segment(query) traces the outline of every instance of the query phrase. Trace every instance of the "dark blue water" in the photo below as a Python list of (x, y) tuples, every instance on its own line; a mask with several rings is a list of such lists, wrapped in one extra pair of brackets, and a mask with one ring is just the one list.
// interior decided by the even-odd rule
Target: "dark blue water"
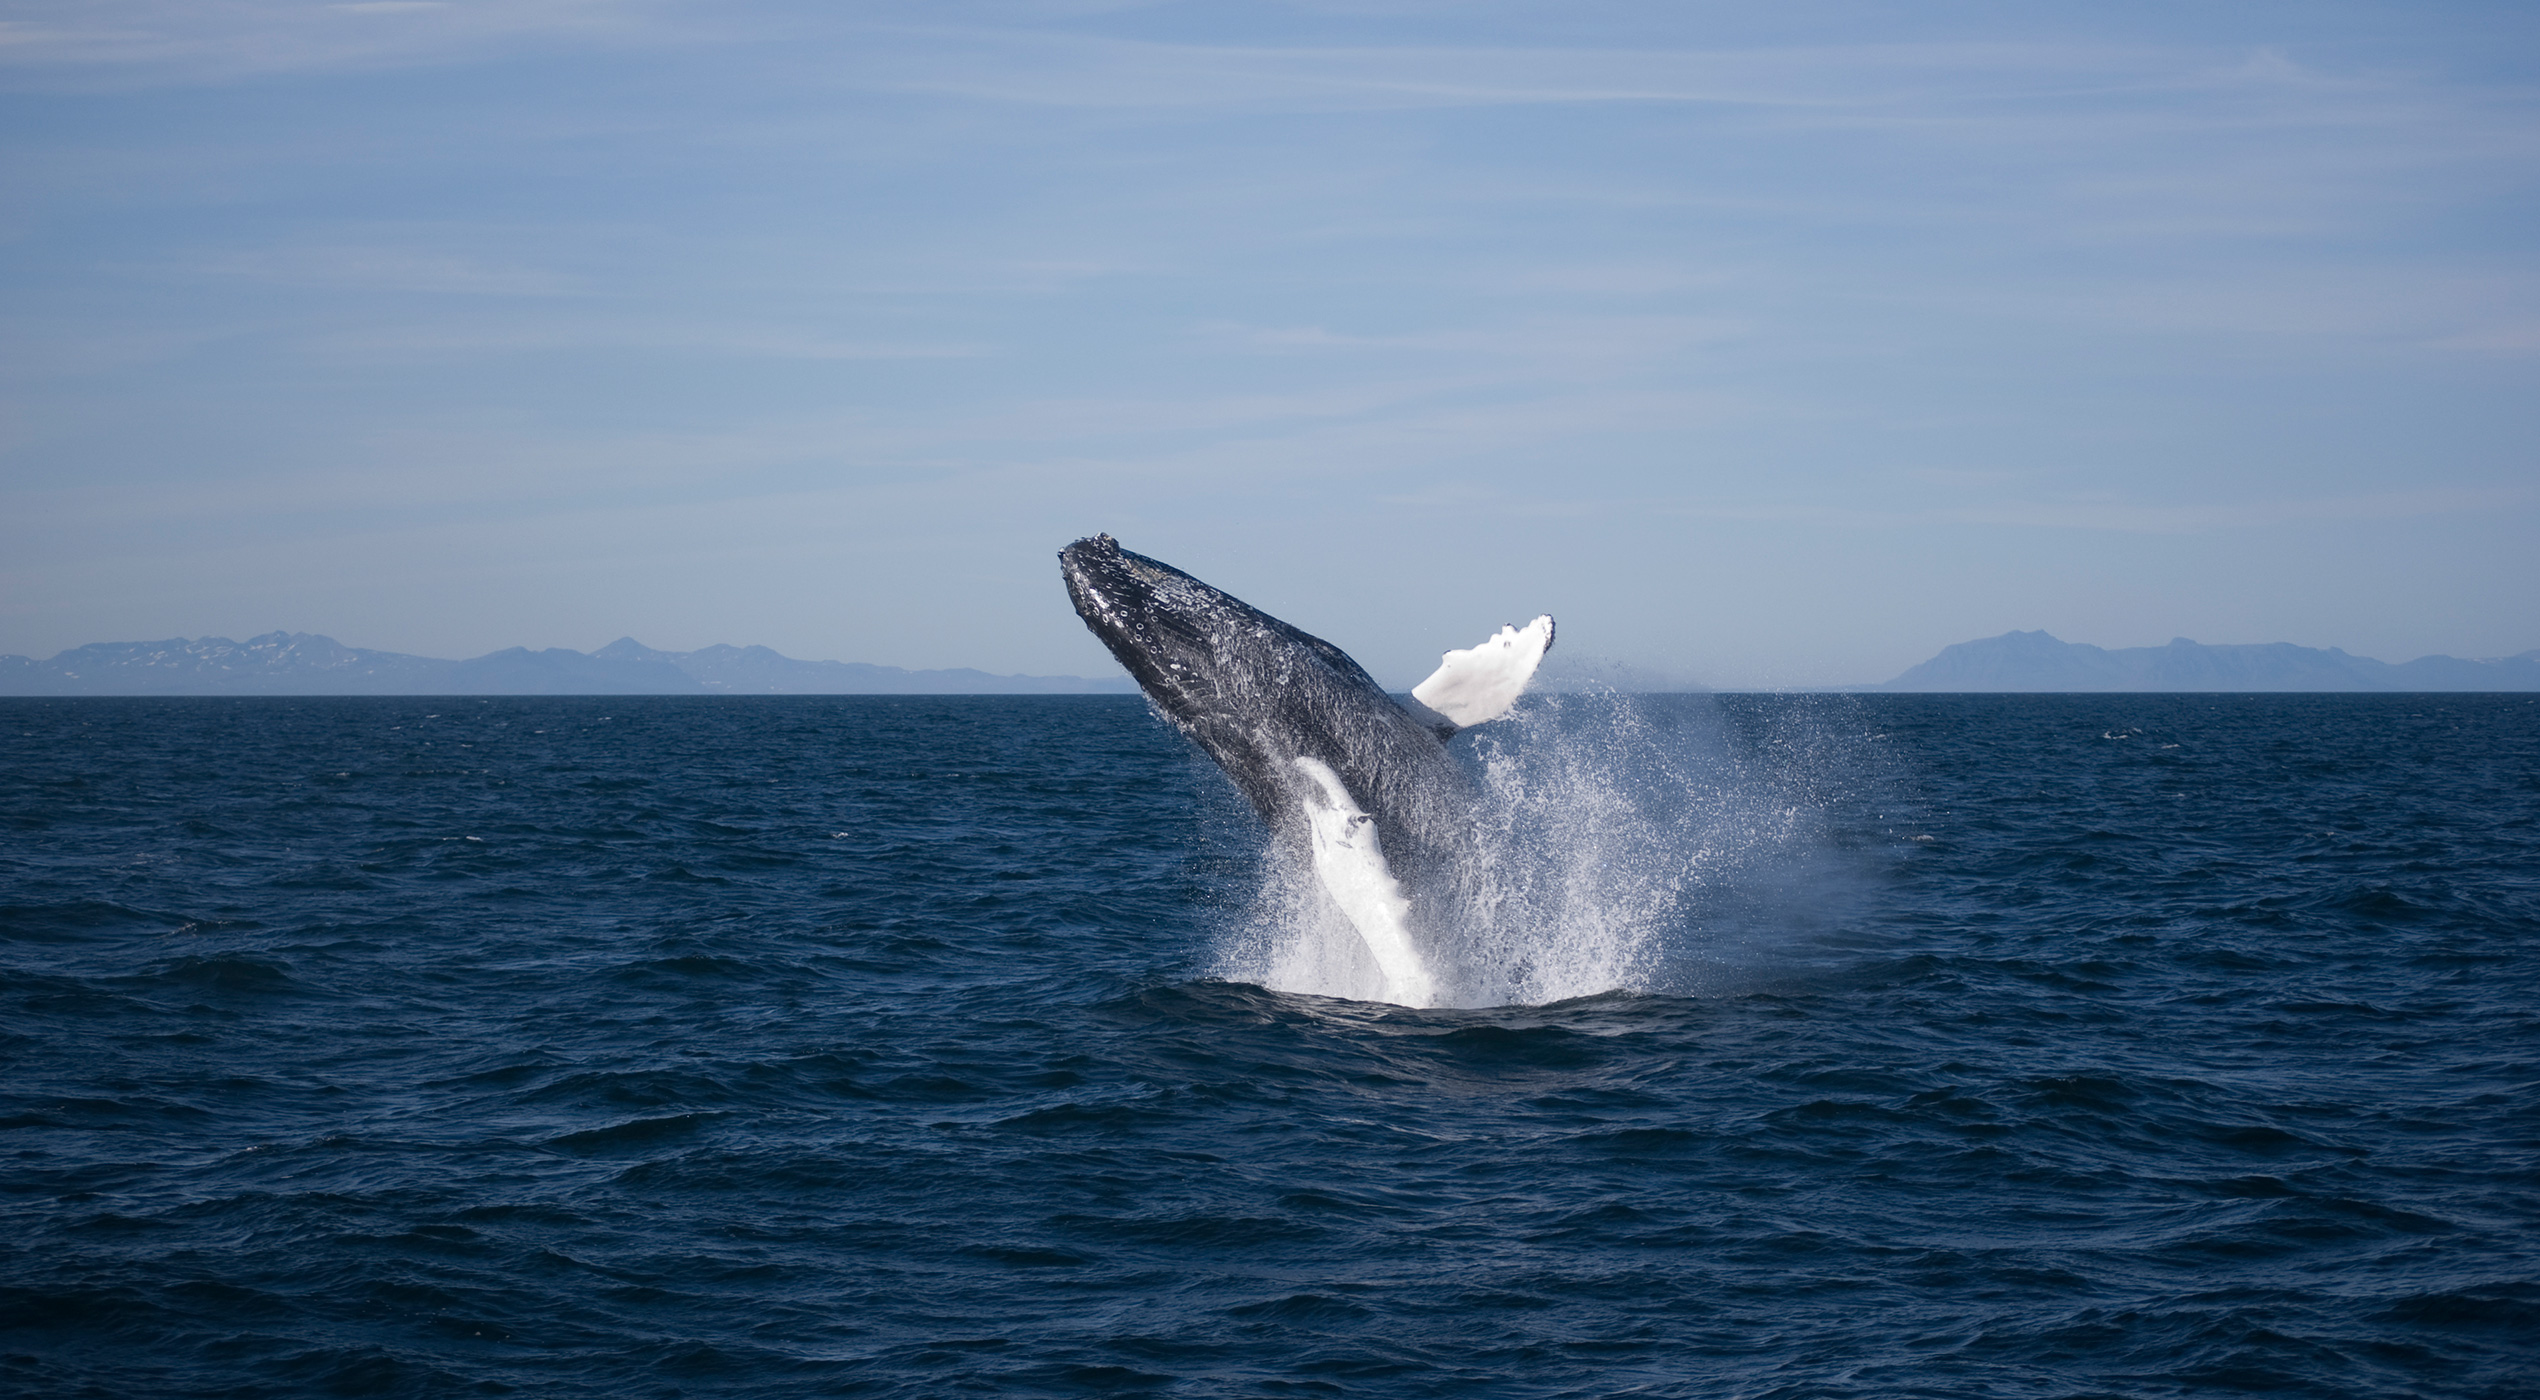
[(1625, 741), (1593, 700), (1495, 741), (1606, 774), (1693, 870), (1635, 918), (1634, 989), (1528, 1007), (1416, 1011), (1221, 980), (1261, 931), (1261, 846), (1215, 774), (1134, 700), (920, 698), (0, 701), (0, 1392), (31, 1395), (2176, 1395), (2525, 1396), (2540, 1388), (2540, 708), (2528, 696), (1679, 698), (1642, 702)]

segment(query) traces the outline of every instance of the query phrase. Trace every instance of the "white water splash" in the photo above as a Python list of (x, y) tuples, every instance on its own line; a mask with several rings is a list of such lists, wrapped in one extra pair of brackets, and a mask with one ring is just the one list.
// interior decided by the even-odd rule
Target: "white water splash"
[[(1734, 738), (1715, 700), (1692, 696), (1645, 698), (1606, 694), (1536, 696), (1504, 721), (1458, 738), (1477, 788), (1469, 849), (1446, 878), (1422, 885), (1412, 918), (1435, 986), (1426, 1004), (1469, 1007), (1547, 1003), (1605, 991), (1685, 991), (1752, 926), (1754, 908), (1786, 901), (1822, 846), (1819, 772), (1827, 756), (1787, 733)], [(1272, 848), (1264, 855), (1259, 884), (1226, 942), (1217, 975), (1286, 991), (1370, 1001), (1388, 1000), (1385, 972), (1305, 864)]]

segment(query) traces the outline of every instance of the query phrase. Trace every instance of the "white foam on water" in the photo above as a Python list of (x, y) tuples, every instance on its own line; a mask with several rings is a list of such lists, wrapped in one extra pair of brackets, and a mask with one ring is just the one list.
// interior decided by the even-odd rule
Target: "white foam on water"
[(1360, 1000), (1468, 1007), (1548, 1003), (1607, 991), (1694, 991), (1707, 959), (1729, 956), (1756, 908), (1787, 903), (1820, 844), (1820, 811), (1791, 772), (1813, 762), (1790, 735), (1767, 736), (1762, 753), (1739, 753), (1711, 700), (1674, 696), (1662, 712), (1633, 696), (1594, 694), (1537, 696), (1505, 720), (1459, 738), (1477, 789), (1467, 848), (1450, 870), (1415, 885), (1409, 922), (1434, 987), (1419, 1003), (1404, 995), (1306, 862), (1270, 849), (1256, 891), (1224, 944), (1217, 975), (1279, 990)]

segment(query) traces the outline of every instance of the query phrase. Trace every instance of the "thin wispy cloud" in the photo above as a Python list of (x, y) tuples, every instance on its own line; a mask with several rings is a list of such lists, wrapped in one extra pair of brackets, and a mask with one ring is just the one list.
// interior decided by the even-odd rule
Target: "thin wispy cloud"
[(300, 0), (20, 0), (0, 26), (0, 74), (37, 83), (116, 87), (168, 82), (234, 81), (268, 75), (368, 69), (426, 62), (447, 62), (526, 43), (602, 43), (668, 39), (663, 20), (676, 7), (661, 0), (352, 0), (348, 3)]
[(480, 297), (559, 297), (588, 289), (586, 281), (556, 270), (496, 263), (427, 247), (320, 245), (289, 248), (241, 250), (206, 257), (190, 265), (158, 269), (162, 276), (229, 278), (306, 287)]
[(1766, 49), (1483, 48), (1410, 44), (1339, 47), (1201, 45), (1047, 33), (915, 30), (893, 49), (893, 63), (848, 74), (858, 85), (1025, 104), (1104, 109), (1341, 109), (1568, 104), (1676, 104), (1830, 112), (1871, 110), (1932, 100), (2028, 99), (2138, 85), (2159, 69), (2140, 55), (2112, 49), (2003, 44), (1965, 45), (1804, 46)]
[(2540, 488), (2453, 488), (2259, 500), (2184, 502), (2012, 499), (1939, 507), (1870, 508), (1854, 505), (1654, 496), (1613, 498), (1531, 493), (1483, 481), (1444, 481), (1412, 492), (1386, 493), (1378, 498), (1389, 504), (1513, 516), (1593, 516), (1648, 515), (1707, 521), (1789, 524), (1844, 531), (1913, 531), (1941, 525), (2174, 536), (2275, 529), (2322, 522), (2389, 521), (2524, 508), (2540, 498)]
[(1930, 513), (1935, 520), (2002, 527), (2110, 531), (2150, 534), (2192, 534), (2231, 530), (2273, 529), (2319, 522), (2398, 520), (2528, 507), (2540, 494), (2540, 488), (2438, 488), (2267, 500), (2160, 504), (2112, 500), (2087, 502), (2022, 502), (1958, 508)]
[(364, 326), (314, 330), (296, 337), (308, 354), (330, 357), (353, 356), (377, 361), (424, 360), (494, 356), (546, 356), (575, 351), (652, 354), (679, 360), (723, 359), (822, 362), (932, 361), (974, 359), (997, 354), (992, 345), (837, 339), (792, 327), (682, 321), (542, 318), (528, 323), (414, 326), (386, 329)]

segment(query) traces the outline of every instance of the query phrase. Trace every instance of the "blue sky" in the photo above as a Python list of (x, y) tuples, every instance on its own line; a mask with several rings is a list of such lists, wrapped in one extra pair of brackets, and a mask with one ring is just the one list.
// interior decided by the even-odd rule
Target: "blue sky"
[(0, 650), (41, 655), (86, 641), (310, 629), (356, 645), (453, 656), (513, 645), (766, 643), (795, 656), (1095, 675), (1111, 667), (1066, 607), (1052, 553), (1101, 529), (1334, 640), (1398, 684), (1505, 620), (1556, 611), (1565, 655), (1726, 686), (1882, 680), (1951, 642), (2027, 627), (2104, 645), (2285, 640), (2378, 656), (2499, 655), (2540, 645), (2540, 11), (2529, 6), (1930, 4), (687, 4), (656, 0), (291, 4), (254, 0), (0, 0)]

